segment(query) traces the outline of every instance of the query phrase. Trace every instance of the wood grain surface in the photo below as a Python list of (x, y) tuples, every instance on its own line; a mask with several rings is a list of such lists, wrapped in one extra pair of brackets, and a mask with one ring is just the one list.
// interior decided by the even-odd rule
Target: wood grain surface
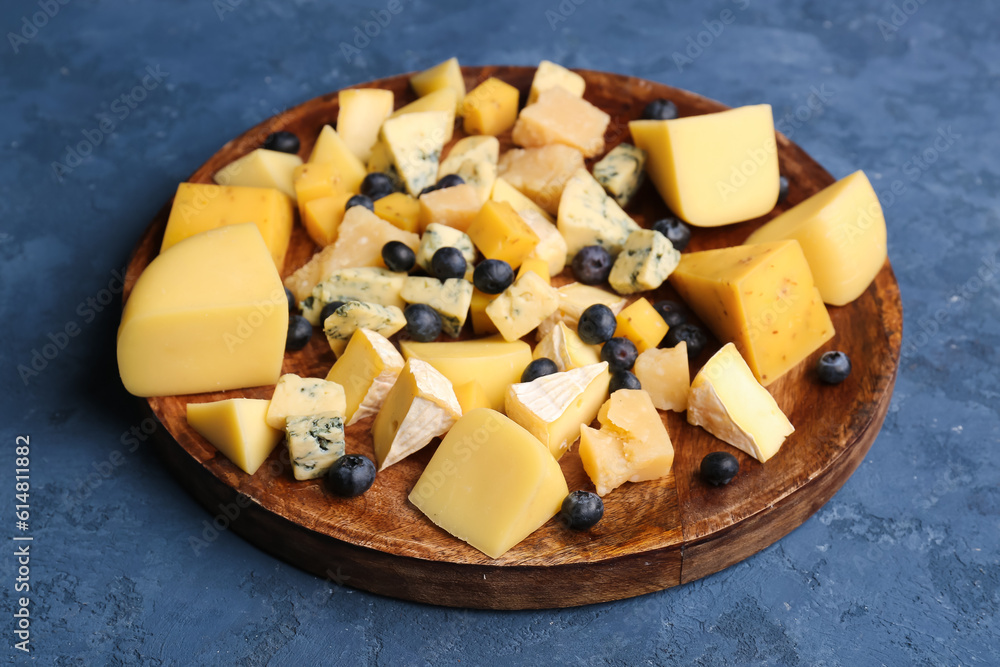
[[(435, 527), (406, 498), (437, 443), (380, 473), (369, 492), (348, 501), (330, 496), (320, 480), (299, 483), (292, 478), (286, 447), (282, 444), (254, 476), (243, 473), (186, 424), (185, 404), (234, 397), (269, 398), (273, 387), (143, 400), (144, 408), (164, 424), (157, 441), (159, 454), (181, 484), (226, 526), (268, 552), (331, 581), (390, 596), (441, 605), (502, 609), (566, 607), (626, 598), (696, 580), (742, 560), (778, 540), (806, 520), (836, 492), (865, 457), (885, 418), (898, 366), (902, 321), (898, 287), (888, 261), (867, 291), (851, 305), (829, 309), (837, 334), (829, 343), (768, 388), (796, 428), (777, 455), (763, 465), (687, 422), (683, 414), (662, 414), (677, 452), (672, 475), (660, 481), (624, 485), (604, 498), (607, 513), (591, 531), (569, 532), (555, 518), (499, 559), (493, 560)], [(676, 102), (682, 117), (723, 110), (724, 105), (686, 91), (627, 76), (582, 70), (587, 86), (585, 98), (612, 115), (606, 135), (607, 150), (629, 137), (627, 121), (638, 118), (647, 102), (662, 97)], [(206, 184), (220, 167), (258, 147), (270, 132), (287, 129), (300, 136), (302, 158), (307, 157), (322, 125), (336, 123), (338, 107), (336, 92), (304, 103), (264, 122), (225, 145), (188, 179)], [(694, 230), (688, 251), (738, 245), (761, 223), (830, 184), (834, 179), (796, 145), (778, 135), (781, 170), (790, 179), (790, 196), (766, 217), (732, 226)], [(318, 330), (305, 350), (286, 354), (283, 371), (323, 378), (335, 359)], [(171, 202), (167, 203), (149, 226), (134, 251), (127, 274), (125, 299), (139, 274), (158, 253)], [(717, 450), (731, 451), (740, 460), (740, 474), (725, 488), (708, 487), (696, 475), (702, 456)], [(845, 351), (853, 361), (853, 374), (839, 386), (822, 386), (812, 372), (816, 358), (830, 348)], [(468, 89), (492, 75), (519, 87), (525, 100), (535, 68), (521, 67), (462, 68)], [(626, 211), (646, 227), (668, 211), (648, 181)], [(297, 224), (282, 276), (288, 276), (317, 249)], [(372, 456), (370, 418), (348, 428), (348, 452)], [(359, 85), (393, 90), (398, 108), (414, 99), (407, 74)], [(560, 461), (570, 489), (593, 489), (574, 450)], [(676, 298), (668, 284), (648, 298)], [(692, 366), (692, 375), (718, 346), (714, 344)], [(502, 151), (512, 146), (509, 133), (500, 137)], [(554, 279), (555, 285), (572, 280), (565, 274)], [(459, 125), (452, 143), (464, 135)]]

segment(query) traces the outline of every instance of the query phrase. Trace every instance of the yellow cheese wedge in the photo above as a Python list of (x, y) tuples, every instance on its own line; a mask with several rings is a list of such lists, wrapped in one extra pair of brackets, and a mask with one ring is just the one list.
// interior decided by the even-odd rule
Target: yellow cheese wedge
[(374, 88), (340, 90), (338, 95), (339, 107), (337, 123), (337, 131), (350, 151), (363, 163), (369, 159), (383, 121), (392, 114), (394, 103), (393, 91)]
[(418, 96), (423, 97), (443, 89), (449, 88), (454, 91), (456, 100), (456, 112), (460, 109), (461, 103), (466, 94), (466, 88), (463, 76), (457, 58), (452, 58), (411, 77), (410, 81), (411, 85)]
[(355, 331), (342, 354), (333, 365), (325, 379), (343, 386), (345, 394), (345, 417), (349, 425), (375, 414), (381, 409), (386, 396), (398, 377), (405, 363), (398, 351), (384, 336), (362, 327)]
[(582, 76), (550, 61), (541, 60), (534, 75), (529, 93), (528, 104), (532, 104), (537, 101), (540, 93), (553, 87), (558, 86), (562, 88), (567, 92), (577, 97), (582, 97), (585, 90), (585, 82)]
[(817, 288), (826, 304), (841, 306), (851, 302), (864, 292), (884, 265), (887, 255), (887, 234), (884, 216), (877, 196), (865, 174), (858, 170), (793, 207), (764, 225), (748, 237), (745, 243), (753, 244), (784, 239), (794, 239), (798, 241), (808, 262)]
[(317, 245), (323, 247), (333, 244), (336, 240), (340, 224), (345, 214), (345, 207), (347, 202), (354, 194), (350, 192), (345, 192), (310, 200), (301, 207), (303, 224), (310, 237)]
[(756, 218), (769, 212), (777, 201), (779, 186), (779, 169), (771, 106), (755, 105), (714, 113), (671, 120), (635, 120), (628, 124), (636, 146), (648, 153), (646, 170), (661, 196), (674, 213), (695, 226), (712, 227)]
[(486, 409), (476, 409), (463, 416), (443, 440), (411, 492), (408, 499), (436, 525), (492, 558), (498, 558), (544, 524), (557, 513), (569, 490), (560, 467), (541, 443), (528, 432), (498, 412)]
[(520, 277), (486, 307), (485, 311), (505, 340), (514, 341), (528, 334), (555, 312), (559, 305), (558, 292), (534, 272), (528, 272)]
[(766, 387), (811, 354), (834, 335), (834, 327), (812, 278), (807, 262), (797, 241), (787, 240), (747, 246), (741, 246), (683, 254), (679, 265), (670, 278), (671, 283), (685, 301), (721, 342), (734, 342), (760, 382)]
[(507, 151), (501, 158), (498, 165), (498, 173), (509, 184), (526, 196), (539, 207), (552, 217), (557, 215), (563, 190), (574, 174), (585, 167), (583, 154), (575, 148), (561, 144), (553, 144), (536, 148), (514, 149)]
[(513, 384), (507, 389), (505, 403), (507, 415), (541, 441), (558, 461), (579, 436), (581, 424), (589, 424), (596, 416), (608, 393), (610, 377), (607, 361), (540, 377), (530, 382)]
[(421, 209), (419, 201), (414, 197), (402, 192), (396, 192), (374, 201), (374, 211), (377, 216), (389, 222), (401, 230), (418, 234), (421, 230)]
[(763, 462), (776, 454), (786, 438), (795, 430), (769, 392), (758, 383), (735, 346), (731, 342), (717, 352), (703, 367), (692, 381), (687, 414), (688, 422), (704, 428), (717, 437)]
[(536, 101), (522, 110), (512, 131), (512, 139), (515, 144), (527, 147), (535, 147), (553, 144), (563, 144), (577, 149), (586, 157), (593, 157), (604, 152), (604, 134), (610, 121), (610, 115), (559, 85), (541, 91)]
[(529, 198), (503, 178), (498, 176), (495, 181), (490, 194), (490, 200), (509, 203), (524, 218), (524, 212), (528, 210), (534, 211), (548, 222), (552, 223), (556, 220), (546, 210), (536, 204)]
[(587, 345), (580, 338), (576, 331), (570, 328), (564, 322), (558, 322), (548, 333), (540, 339), (533, 352), (533, 359), (546, 358), (554, 361), (559, 371), (563, 371), (599, 363), (600, 359), (600, 347), (596, 345)]
[(463, 385), (455, 387), (455, 393), (463, 414), (478, 408), (490, 408), (490, 403), (480, 382), (472, 381)]
[(238, 467), (252, 476), (283, 437), (283, 431), (270, 427), (265, 419), (269, 404), (267, 400), (238, 398), (208, 403), (188, 403), (186, 411), (188, 424)]
[(400, 345), (403, 355), (407, 360), (420, 359), (430, 364), (450, 380), (454, 386), (461, 386), (476, 380), (482, 385), (490, 406), (496, 410), (503, 410), (505, 392), (509, 384), (518, 382), (524, 370), (532, 360), (530, 345), (521, 341), (508, 342), (494, 337), (480, 340), (436, 343), (419, 343), (411, 341), (402, 341)]
[(398, 109), (389, 116), (390, 118), (402, 115), (427, 111), (444, 111), (448, 113), (450, 120), (445, 126), (445, 132), (444, 139), (445, 143), (449, 142), (453, 136), (455, 115), (459, 105), (460, 100), (457, 96), (456, 90), (452, 88), (442, 88), (419, 98), (415, 101)]
[(660, 410), (669, 410), (682, 413), (687, 409), (690, 386), (690, 373), (686, 342), (682, 341), (674, 347), (661, 349), (651, 348), (646, 350), (638, 355), (633, 370), (641, 385), (642, 389), (648, 393), (655, 407)]
[(302, 160), (296, 155), (259, 148), (225, 166), (212, 177), (218, 185), (266, 188), (277, 189), (293, 199), (296, 197), (293, 175), (294, 169), (302, 164)]
[(489, 77), (466, 95), (463, 101), (461, 112), (464, 120), (464, 129), (467, 134), (496, 136), (508, 130), (514, 125), (517, 118), (519, 98), (519, 90), (500, 79)]
[(489, 201), (484, 204), (465, 231), (482, 254), (488, 259), (498, 259), (508, 262), (514, 270), (519, 267), (522, 260), (533, 251), (539, 242), (539, 237), (534, 231), (509, 204)]
[(616, 316), (617, 324), (614, 336), (627, 338), (633, 342), (640, 353), (651, 348), (656, 348), (668, 332), (669, 327), (660, 315), (653, 307), (646, 298), (642, 297), (625, 308)]
[(473, 185), (467, 183), (430, 192), (419, 197), (421, 232), (430, 224), (437, 223), (466, 232), (480, 210), (482, 203), (476, 189)]
[(312, 151), (308, 162), (312, 164), (331, 164), (337, 174), (342, 191), (358, 194), (362, 180), (367, 174), (364, 163), (358, 159), (338, 133), (330, 125), (325, 125), (321, 130)]
[(124, 387), (136, 396), (159, 396), (207, 392), (274, 384), (280, 375), (288, 326), (287, 300), (270, 253), (254, 223), (243, 223), (207, 231), (177, 243), (152, 261), (138, 279), (124, 309), (117, 339), (117, 358)]
[(344, 416), (346, 407), (345, 390), (340, 384), (318, 378), (304, 378), (294, 374), (281, 375), (272, 395), (266, 418), (268, 425), (277, 430), (283, 430), (286, 425), (286, 418), (292, 416), (305, 416), (328, 412), (334, 412)]
[(276, 189), (242, 187), (195, 183), (181, 183), (175, 195), (160, 251), (161, 253), (181, 241), (201, 232), (228, 225), (252, 222), (257, 226), (279, 271), (283, 266), (294, 221), (293, 205), (289, 197)]

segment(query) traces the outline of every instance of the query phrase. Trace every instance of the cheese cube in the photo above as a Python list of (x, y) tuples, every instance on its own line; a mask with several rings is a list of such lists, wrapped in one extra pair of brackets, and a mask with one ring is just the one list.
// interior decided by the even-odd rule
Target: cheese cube
[(440, 158), (449, 121), (449, 114), (441, 111), (426, 111), (407, 114), (386, 120), (382, 125), (381, 138), (389, 152), (392, 162), (408, 193), (416, 197), (425, 187), (436, 183)]
[(637, 300), (624, 309), (616, 316), (617, 324), (614, 336), (627, 338), (633, 342), (640, 353), (651, 348), (656, 348), (665, 336), (669, 328), (663, 318), (653, 307), (647, 299), (643, 297)]
[(555, 219), (546, 211), (514, 187), (502, 177), (498, 176), (495, 181), (489, 198), (494, 201), (501, 202), (507, 202), (520, 214), (525, 217), (525, 211), (532, 211), (549, 223), (554, 223)]
[(530, 382), (513, 384), (507, 390), (505, 401), (507, 415), (537, 438), (546, 446), (557, 461), (569, 449), (579, 436), (581, 424), (589, 424), (597, 415), (608, 394), (610, 375), (607, 362), (600, 362), (595, 364), (543, 376)]
[(461, 231), (466, 231), (480, 210), (482, 203), (475, 187), (470, 184), (462, 184), (429, 192), (419, 197), (421, 227), (426, 228), (429, 224), (434, 223), (454, 228)]
[(551, 277), (549, 271), (549, 266), (547, 262), (536, 257), (528, 257), (523, 260), (518, 273), (519, 277), (528, 272), (533, 272), (546, 281), (551, 284)]
[(779, 186), (779, 169), (771, 106), (755, 105), (720, 112), (669, 120), (635, 120), (628, 124), (636, 146), (648, 153), (646, 170), (667, 206), (677, 215), (694, 226), (711, 227), (748, 220), (768, 213), (777, 201)]
[(294, 212), (291, 200), (280, 191), (270, 188), (255, 188), (193, 183), (181, 183), (175, 194), (160, 250), (161, 253), (183, 240), (202, 232), (224, 226), (252, 222), (258, 227), (279, 272), (283, 266), (294, 221)]
[(585, 167), (583, 155), (579, 150), (559, 143), (538, 148), (518, 149), (509, 150), (502, 156), (498, 166), (499, 175), (509, 184), (526, 196), (538, 206), (552, 216), (557, 215), (564, 187), (574, 174)]
[(464, 415), (474, 409), (481, 408), (490, 408), (490, 403), (481, 383), (475, 381), (471, 381), (463, 385), (455, 387), (455, 394)]
[(407, 274), (392, 272), (386, 269), (374, 267), (362, 267), (337, 270), (316, 286), (310, 295), (300, 304), (303, 316), (315, 326), (322, 324), (319, 319), (323, 309), (327, 304), (339, 301), (361, 301), (386, 306), (394, 306), (401, 309), (406, 306), (400, 294)]
[(187, 423), (238, 467), (252, 476), (282, 439), (282, 431), (271, 428), (265, 420), (269, 402), (265, 400), (238, 398), (206, 403), (188, 403), (186, 409)]
[(383, 407), (378, 413), (372, 426), (373, 445), (378, 469), (382, 470), (429, 444), (435, 437), (444, 436), (462, 414), (451, 382), (431, 365), (418, 359), (411, 359), (406, 362), (398, 378), (386, 397)]
[(449, 88), (454, 91), (456, 100), (456, 112), (459, 108), (466, 94), (465, 82), (457, 58), (452, 58), (415, 75), (410, 80), (410, 84), (419, 97), (423, 97), (443, 89)]
[(360, 185), (366, 174), (365, 164), (357, 158), (334, 128), (328, 125), (324, 125), (319, 134), (308, 161), (311, 164), (330, 164), (338, 175), (342, 191), (354, 193), (359, 193)]
[(448, 88), (442, 88), (419, 98), (415, 101), (400, 108), (391, 114), (390, 117), (396, 117), (410, 113), (429, 111), (445, 111), (448, 115), (449, 119), (445, 127), (444, 142), (449, 142), (453, 136), (455, 115), (460, 101), (454, 89)]
[(380, 132), (379, 138), (373, 147), (371, 155), (366, 164), (367, 173), (383, 173), (389, 178), (395, 190), (400, 191), (405, 189), (403, 181), (394, 163), (392, 155)]
[(370, 88), (340, 90), (338, 94), (339, 109), (337, 123), (337, 132), (343, 139), (348, 148), (362, 163), (368, 160), (379, 133), (383, 121), (392, 114), (394, 103), (394, 94), (389, 90)]
[(468, 315), (473, 292), (472, 282), (462, 279), (448, 279), (443, 282), (434, 278), (413, 276), (406, 278), (400, 295), (409, 304), (427, 304), (441, 316), (443, 332), (453, 338), (457, 338), (460, 334)]
[(794, 432), (794, 428), (783, 413), (770, 393), (759, 384), (737, 349), (732, 343), (728, 343), (706, 363), (692, 381), (688, 404), (687, 417), (690, 424), (701, 426), (718, 438), (756, 458), (763, 463), (777, 453), (787, 436)]
[(471, 266), (475, 260), (476, 256), (475, 248), (471, 239), (466, 233), (452, 227), (436, 223), (431, 223), (422, 234), (420, 244), (416, 254), (416, 264), (430, 273), (431, 261), (434, 253), (442, 247), (453, 247), (460, 250), (467, 263)]
[(539, 242), (539, 237), (534, 231), (509, 204), (487, 201), (467, 229), (467, 234), (475, 245), (486, 258), (506, 261), (515, 269), (519, 267), (523, 259), (533, 251)]
[(348, 193), (353, 194), (341, 180), (341, 176), (336, 170), (333, 163), (309, 163), (298, 166), (293, 173), (294, 184), (300, 212), (304, 218), (305, 206), (308, 202), (320, 198), (332, 197), (340, 193)]
[(401, 309), (394, 306), (382, 306), (377, 304), (355, 301), (347, 301), (326, 318), (322, 325), (331, 348), (337, 356), (344, 352), (348, 341), (358, 329), (366, 328), (387, 338), (396, 333), (406, 326), (406, 320)]
[(343, 353), (332, 366), (326, 379), (342, 386), (345, 393), (345, 415), (348, 426), (377, 413), (381, 408), (389, 391), (395, 382), (404, 365), (404, 360), (394, 346), (382, 335), (363, 327), (354, 332)]
[(539, 332), (540, 338), (548, 334), (557, 323), (564, 322), (572, 329), (576, 329), (581, 315), (589, 306), (600, 303), (609, 307), (616, 316), (626, 306), (626, 299), (597, 287), (574, 282), (558, 288), (559, 305), (557, 311), (539, 326)]
[(420, 359), (430, 364), (449, 379), (457, 387), (473, 381), (481, 382), (491, 408), (503, 411), (505, 391), (510, 384), (518, 382), (524, 370), (532, 360), (531, 347), (522, 341), (505, 342), (496, 338), (478, 340), (422, 343), (402, 341), (400, 345), (403, 355), (407, 360)]
[(474, 288), (472, 298), (470, 302), (470, 318), (474, 333), (482, 335), (485, 334), (498, 333), (498, 330), (486, 313), (486, 307), (499, 295), (488, 295)]
[(557, 513), (569, 490), (560, 467), (536, 438), (500, 413), (484, 408), (467, 413), (455, 425), (441, 443), (410, 493), (409, 500), (436, 525), (492, 558), (498, 558), (539, 528)]
[(659, 288), (677, 266), (680, 261), (681, 255), (664, 235), (654, 230), (642, 229), (631, 233), (616, 258), (609, 277), (609, 284), (620, 294), (630, 294)]
[(639, 231), (639, 227), (604, 190), (601, 186), (585, 168), (581, 168), (567, 181), (559, 203), (557, 226), (567, 243), (569, 257), (573, 256), (582, 248), (591, 245), (602, 245), (614, 256), (620, 251), (631, 233)]
[(545, 281), (534, 273), (529, 272), (519, 278), (486, 307), (486, 313), (506, 341), (514, 341), (531, 332), (544, 320), (557, 310), (559, 303), (558, 293)]
[(354, 195), (350, 191), (312, 200), (301, 207), (303, 224), (311, 239), (320, 247), (324, 247), (335, 242), (340, 224), (345, 214), (345, 207), (348, 200)]
[(655, 407), (660, 410), (669, 410), (681, 413), (687, 410), (690, 387), (690, 373), (686, 342), (682, 341), (674, 347), (661, 349), (649, 348), (638, 355), (633, 370), (643, 389), (650, 397)]
[(557, 86), (561, 87), (567, 92), (577, 97), (582, 97), (585, 90), (585, 82), (582, 76), (550, 61), (540, 60), (531, 84), (528, 101), (529, 105), (536, 102), (541, 92)]
[(798, 241), (790, 240), (704, 251), (685, 254), (669, 280), (684, 300), (721, 342), (734, 342), (762, 385), (767, 386), (811, 354), (834, 335), (834, 328), (814, 282)]
[(459, 140), (451, 149), (446, 158), (439, 164), (438, 179), (451, 174), (459, 175), (468, 184), (475, 188), (480, 205), (489, 199), (497, 176), (499, 153), (499, 141), (493, 136), (470, 136)]
[(419, 233), (421, 229), (421, 209), (419, 201), (414, 197), (402, 192), (395, 192), (374, 201), (374, 213), (379, 217), (389, 222), (396, 227), (407, 232)]
[(647, 158), (645, 151), (629, 144), (623, 142), (613, 149), (593, 167), (593, 176), (615, 200), (622, 208), (628, 204), (645, 179), (645, 166)]
[(857, 171), (798, 204), (762, 226), (747, 238), (746, 245), (785, 239), (796, 239), (801, 246), (818, 290), (826, 303), (838, 306), (851, 302), (864, 292), (881, 269), (887, 257), (887, 244), (885, 220), (877, 195), (863, 172)]
[(539, 242), (531, 252), (525, 257), (524, 262), (533, 261), (541, 261), (546, 265), (549, 278), (562, 272), (565, 267), (567, 254), (567, 243), (555, 225), (540, 213), (530, 209), (518, 212), (522, 219), (535, 233), (539, 238)]
[(266, 418), (268, 425), (277, 430), (282, 430), (285, 426), (287, 417), (296, 416), (304, 416), (328, 412), (334, 412), (343, 416), (346, 408), (345, 389), (339, 384), (318, 378), (304, 378), (294, 374), (284, 374), (279, 380), (272, 395)]
[(337, 460), (345, 454), (345, 444), (343, 414), (335, 411), (310, 415), (292, 416), (287, 419), (285, 430), (286, 439), (294, 477), (298, 480), (307, 480), (323, 477)]
[(604, 152), (604, 134), (610, 122), (610, 115), (578, 96), (572, 94), (560, 86), (555, 86), (540, 93), (536, 102), (524, 108), (521, 112), (513, 129), (512, 139), (515, 144), (526, 147), (535, 147), (553, 144), (563, 144), (577, 149), (586, 157), (593, 157)]
[(599, 363), (600, 359), (600, 347), (596, 345), (587, 345), (579, 337), (578, 333), (562, 322), (558, 322), (539, 342), (533, 352), (533, 359), (546, 358), (554, 361), (559, 371), (564, 371)]
[(497, 136), (514, 126), (518, 111), (519, 91), (514, 87), (499, 79), (492, 77), (485, 80), (465, 96), (461, 111), (464, 121), (465, 132), (469, 134), (488, 135)]
[(139, 276), (124, 307), (117, 337), (117, 358), (123, 385), (136, 396), (163, 396), (217, 391), (273, 384), (280, 376), (288, 325), (287, 301), (272, 257), (254, 223), (242, 223), (206, 231), (181, 241), (156, 257)]
[(294, 199), (296, 196), (293, 175), (294, 169), (302, 164), (301, 158), (296, 155), (259, 148), (230, 163), (214, 174), (213, 179), (218, 185), (266, 188), (274, 188)]

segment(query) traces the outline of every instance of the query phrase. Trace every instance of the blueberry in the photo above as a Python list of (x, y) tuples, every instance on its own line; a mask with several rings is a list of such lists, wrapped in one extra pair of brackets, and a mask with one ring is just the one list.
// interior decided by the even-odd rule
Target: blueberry
[(340, 306), (344, 305), (344, 301), (334, 301), (324, 305), (320, 314), (320, 320), (321, 326)]
[(284, 131), (280, 131), (268, 135), (265, 140), (262, 147), (269, 150), (293, 154), (298, 153), (300, 146), (300, 142), (297, 136), (290, 132)]
[(609, 393), (613, 393), (620, 389), (628, 389), (637, 390), (641, 389), (641, 384), (636, 375), (630, 371), (619, 371), (611, 374), (609, 389)]
[(714, 486), (721, 486), (729, 483), (739, 471), (739, 462), (731, 453), (720, 451), (708, 454), (704, 457), (700, 465), (700, 473), (703, 480), (707, 483)]
[(371, 198), (365, 195), (360, 194), (352, 196), (346, 203), (345, 211), (355, 206), (362, 206), (367, 209), (374, 212), (374, 203)]
[(561, 507), (560, 518), (568, 528), (575, 530), (586, 530), (597, 524), (603, 516), (604, 510), (603, 502), (597, 494), (586, 491), (573, 491), (564, 500)]
[(575, 277), (580, 282), (587, 285), (596, 285), (606, 281), (612, 269), (613, 261), (609, 252), (603, 247), (596, 245), (583, 247), (574, 257), (572, 261), (572, 269)]
[(643, 110), (641, 118), (645, 120), (671, 120), (677, 118), (678, 114), (678, 110), (675, 104), (668, 100), (660, 98), (648, 103)]
[(487, 259), (476, 265), (473, 275), (473, 282), (476, 288), (486, 294), (499, 294), (512, 284), (514, 280), (514, 273), (509, 263), (503, 260)]
[(437, 279), (442, 281), (453, 278), (464, 278), (467, 267), (467, 262), (461, 251), (457, 248), (448, 246), (440, 248), (433, 254), (431, 261), (431, 272)]
[(369, 173), (363, 180), (359, 192), (374, 201), (393, 193), (395, 191), (395, 187), (391, 178), (387, 174), (379, 172)]
[(787, 198), (789, 189), (789, 182), (786, 176), (782, 175), (779, 178), (779, 186), (778, 201), (779, 203), (783, 201)]
[(578, 334), (583, 342), (590, 345), (601, 344), (612, 338), (617, 327), (617, 321), (613, 311), (607, 306), (603, 304), (593, 304), (584, 310), (578, 321)]
[(687, 322), (687, 316), (682, 306), (675, 301), (667, 300), (662, 300), (657, 302), (653, 306), (654, 310), (660, 315), (669, 327), (675, 327)]
[(703, 328), (695, 324), (687, 323), (670, 328), (662, 343), (667, 347), (674, 347), (684, 340), (687, 346), (687, 352), (689, 359), (693, 359), (700, 355), (707, 344), (708, 338), (706, 333)]
[(852, 367), (849, 357), (844, 353), (840, 351), (830, 351), (822, 354), (817, 363), (816, 370), (820, 380), (825, 383), (830, 384), (838, 384), (844, 381), (850, 374)]
[(604, 344), (601, 350), (601, 360), (607, 362), (612, 373), (629, 370), (633, 367), (638, 355), (637, 349), (634, 343), (628, 339), (623, 337), (613, 337)]
[(290, 313), (294, 312), (297, 308), (297, 304), (294, 296), (292, 292), (286, 287), (284, 289), (286, 297), (288, 304), (288, 309)]
[(423, 188), (418, 194), (418, 198), (424, 195), (435, 191), (439, 189), (436, 183)]
[(442, 324), (440, 316), (436, 311), (426, 304), (410, 304), (404, 310), (404, 315), (407, 321), (406, 330), (410, 337), (417, 342), (427, 342), (435, 340), (441, 334)]
[(415, 253), (410, 247), (399, 241), (390, 241), (382, 247), (381, 255), (384, 263), (389, 270), (395, 272), (408, 272), (415, 266)]
[(687, 246), (690, 241), (691, 235), (690, 229), (685, 223), (675, 216), (670, 216), (657, 221), (652, 225), (652, 229), (659, 232), (665, 236), (670, 240), (673, 247), (678, 251), (683, 251)]
[(464, 178), (456, 174), (447, 174), (439, 179), (435, 186), (436, 189), (444, 189), (465, 184)]
[(374, 464), (368, 457), (360, 455), (344, 455), (337, 459), (327, 472), (327, 483), (330, 491), (339, 496), (346, 497), (355, 497), (361, 495), (371, 487), (376, 477), (376, 469)]
[(521, 382), (530, 382), (538, 378), (558, 372), (558, 367), (552, 359), (541, 357), (543, 358), (536, 359), (529, 363), (523, 372), (521, 378)]
[(289, 318), (288, 329), (286, 341), (286, 350), (291, 351), (295, 351), (300, 350), (307, 345), (312, 335), (313, 329), (309, 321), (301, 315), (291, 315)]

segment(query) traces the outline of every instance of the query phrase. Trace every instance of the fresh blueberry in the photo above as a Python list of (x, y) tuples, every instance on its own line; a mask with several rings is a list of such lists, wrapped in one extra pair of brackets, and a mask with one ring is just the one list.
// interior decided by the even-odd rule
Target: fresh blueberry
[(344, 455), (337, 459), (327, 473), (327, 483), (330, 490), (336, 495), (343, 497), (355, 497), (361, 495), (371, 487), (376, 477), (376, 468), (371, 459), (362, 455)]
[(298, 153), (300, 146), (300, 142), (297, 136), (291, 132), (283, 131), (278, 131), (267, 136), (263, 144), (263, 148), (270, 150), (292, 154)]
[(574, 530), (586, 530), (597, 524), (603, 516), (604, 510), (603, 500), (596, 494), (586, 491), (573, 491), (564, 500), (561, 507), (560, 518), (567, 527)]
[(670, 216), (657, 221), (652, 225), (652, 229), (659, 232), (665, 236), (671, 241), (673, 248), (680, 252), (684, 250), (690, 241), (691, 235), (690, 228), (682, 221), (678, 217)]
[(404, 315), (407, 321), (406, 330), (410, 337), (417, 342), (429, 342), (434, 340), (440, 335), (442, 328), (441, 316), (427, 304), (410, 304), (404, 310)]
[(392, 179), (387, 174), (379, 172), (369, 173), (363, 180), (359, 192), (374, 201), (393, 193), (395, 189)]
[(290, 315), (289, 320), (286, 342), (286, 350), (291, 351), (295, 351), (300, 350), (307, 345), (312, 335), (313, 329), (309, 321), (303, 315)]
[(739, 471), (739, 462), (731, 453), (720, 451), (709, 453), (704, 457), (700, 465), (700, 473), (703, 480), (707, 483), (714, 486), (721, 486), (729, 483)]
[(630, 371), (618, 371), (611, 375), (609, 387), (609, 393), (613, 393), (620, 389), (628, 389), (637, 390), (641, 389), (641, 384), (636, 375)]
[(464, 178), (456, 174), (447, 174), (439, 179), (435, 185), (436, 189), (444, 189), (465, 184)]
[(410, 247), (399, 241), (390, 241), (382, 247), (381, 255), (384, 263), (389, 270), (395, 272), (408, 272), (415, 266), (415, 253)]
[(477, 265), (473, 273), (473, 282), (476, 288), (486, 294), (499, 294), (512, 284), (514, 280), (514, 273), (509, 263), (503, 260), (487, 259)]
[(554, 361), (548, 358), (543, 357), (536, 359), (529, 363), (523, 372), (521, 378), (521, 382), (530, 382), (538, 378), (558, 372), (558, 368)]
[(662, 300), (656, 302), (653, 306), (654, 310), (660, 315), (669, 327), (675, 327), (687, 322), (687, 316), (682, 306), (675, 301), (667, 300)]
[(374, 212), (374, 203), (371, 198), (365, 195), (360, 194), (352, 196), (346, 203), (345, 211), (355, 206), (362, 206), (367, 209)]
[(431, 272), (437, 279), (442, 281), (453, 278), (464, 278), (467, 267), (467, 262), (461, 251), (454, 247), (447, 246), (437, 249), (431, 259)]
[(294, 296), (292, 292), (286, 287), (284, 289), (286, 297), (288, 304), (288, 309), (290, 313), (294, 312), (297, 308), (297, 304)]
[(671, 120), (677, 118), (678, 114), (678, 110), (675, 104), (668, 100), (660, 98), (648, 103), (644, 109), (641, 118), (645, 120)]
[(601, 350), (601, 360), (608, 362), (611, 373), (616, 373), (622, 371), (628, 371), (633, 367), (638, 355), (637, 349), (634, 343), (628, 339), (623, 337), (613, 337), (604, 344)]
[(418, 194), (418, 198), (424, 195), (435, 191), (439, 189), (436, 183), (423, 188)]
[(822, 354), (817, 363), (816, 369), (820, 380), (828, 384), (838, 384), (844, 381), (850, 374), (852, 367), (849, 357), (844, 352), (838, 351), (830, 351)]
[(779, 178), (779, 188), (778, 201), (779, 203), (783, 201), (787, 198), (789, 190), (789, 182), (786, 176), (782, 175)]
[(321, 311), (320, 320), (321, 326), (340, 306), (344, 305), (344, 301), (334, 301), (324, 305)]
[(574, 257), (572, 261), (572, 268), (574, 275), (579, 282), (588, 285), (595, 285), (605, 282), (608, 278), (612, 268), (613, 260), (609, 252), (601, 246), (597, 245), (583, 247)]
[(708, 341), (707, 335), (703, 328), (695, 324), (689, 323), (685, 323), (675, 327), (671, 327), (664, 339), (663, 344), (667, 347), (674, 347), (684, 340), (687, 346), (687, 352), (689, 359), (694, 359), (703, 351)]
[(578, 321), (578, 334), (583, 342), (590, 345), (602, 344), (611, 339), (617, 327), (617, 321), (613, 311), (607, 306), (603, 304), (593, 304), (584, 310)]

